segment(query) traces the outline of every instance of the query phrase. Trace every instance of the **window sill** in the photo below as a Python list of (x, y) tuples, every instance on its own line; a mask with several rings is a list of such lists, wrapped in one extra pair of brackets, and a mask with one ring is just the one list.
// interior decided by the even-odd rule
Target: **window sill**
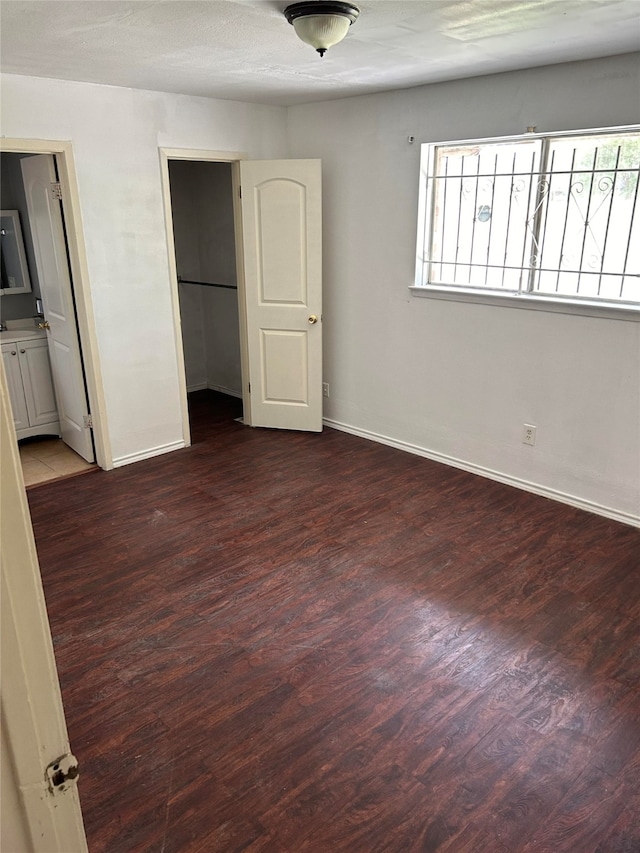
[(463, 288), (451, 288), (435, 286), (410, 286), (409, 290), (413, 296), (459, 302), (463, 302), (539, 311), (636, 322), (640, 322), (640, 306), (625, 304), (616, 304), (584, 300), (578, 301), (574, 300), (528, 294), (500, 293), (495, 291), (485, 292)]

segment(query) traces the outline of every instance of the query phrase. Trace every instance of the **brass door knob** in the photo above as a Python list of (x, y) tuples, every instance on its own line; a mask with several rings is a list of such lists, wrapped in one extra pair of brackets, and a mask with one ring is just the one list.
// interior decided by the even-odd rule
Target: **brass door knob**
[(50, 329), (50, 324), (46, 320), (38, 323), (38, 328), (41, 329)]
[(314, 324), (318, 322), (318, 319), (317, 315), (313, 314), (308, 319), (309, 324)]

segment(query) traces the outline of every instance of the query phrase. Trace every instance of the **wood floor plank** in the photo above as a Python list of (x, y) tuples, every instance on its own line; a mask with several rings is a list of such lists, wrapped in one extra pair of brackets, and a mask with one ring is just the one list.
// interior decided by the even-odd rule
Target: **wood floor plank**
[(551, 813), (545, 822), (523, 847), (524, 853), (532, 851), (547, 853), (560, 849), (575, 850), (595, 850), (602, 841), (602, 827), (614, 827), (625, 810), (620, 783), (603, 771), (589, 765), (576, 780), (565, 796)]
[(241, 403), (213, 392), (198, 392), (190, 397), (193, 446), (113, 471), (39, 486), (29, 496), (71, 741), (81, 766), (80, 795), (92, 853), (331, 853), (531, 853), (636, 853), (640, 848), (640, 696), (640, 531), (478, 477), (333, 430), (312, 434), (250, 429), (237, 422)]

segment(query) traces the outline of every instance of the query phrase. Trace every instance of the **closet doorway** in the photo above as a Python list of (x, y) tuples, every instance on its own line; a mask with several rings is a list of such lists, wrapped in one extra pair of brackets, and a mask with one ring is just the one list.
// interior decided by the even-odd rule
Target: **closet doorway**
[[(255, 427), (321, 432), (322, 428), (322, 254), (321, 225), (321, 162), (317, 160), (245, 160), (246, 155), (160, 148), (161, 161), (178, 364), (186, 365), (179, 373), (184, 443), (191, 444), (187, 388), (206, 381), (207, 387), (238, 394), (230, 379), (241, 386), (244, 422)], [(222, 380), (207, 374), (197, 377), (187, 365), (186, 355), (193, 345), (208, 364), (205, 317), (190, 328), (194, 313), (208, 309), (209, 300), (201, 295), (187, 309), (185, 287), (209, 287), (214, 291), (234, 290), (230, 281), (215, 281), (210, 269), (211, 256), (208, 233), (215, 226), (215, 220), (202, 223), (206, 233), (201, 234), (201, 204), (208, 210), (216, 194), (200, 197), (204, 169), (186, 182), (187, 189), (175, 192), (187, 196), (185, 224), (174, 227), (175, 210), (180, 217), (180, 202), (174, 203), (170, 175), (172, 161), (223, 165), (219, 173), (228, 190), (231, 176), (231, 203), (225, 202), (226, 229), (230, 236), (230, 213), (233, 209), (233, 240), (237, 290), (232, 305), (233, 321), (223, 314), (224, 330), (219, 342), (228, 345), (220, 361), (226, 372)], [(182, 230), (194, 264), (198, 262), (200, 278), (191, 278), (182, 271), (182, 250), (176, 251), (174, 232), (180, 242)], [(227, 256), (227, 272), (231, 269), (231, 256)], [(203, 270), (202, 258), (210, 266)]]
[[(171, 208), (172, 228), (186, 389), (189, 401), (197, 401), (200, 412), (204, 396), (213, 412), (218, 399), (220, 411), (242, 416), (242, 372), (235, 220), (233, 162), (174, 159), (169, 157), (167, 163)], [(216, 394), (196, 394), (205, 390)]]

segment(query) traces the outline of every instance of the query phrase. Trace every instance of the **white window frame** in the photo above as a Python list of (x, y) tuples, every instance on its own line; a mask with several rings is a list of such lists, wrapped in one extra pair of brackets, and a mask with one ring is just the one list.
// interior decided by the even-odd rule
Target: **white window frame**
[(485, 145), (536, 139), (545, 140), (564, 137), (582, 137), (592, 135), (611, 135), (624, 132), (640, 132), (640, 125), (627, 125), (615, 127), (590, 128), (567, 131), (538, 133), (530, 132), (520, 135), (426, 142), (421, 144), (421, 158), (418, 211), (415, 277), (414, 284), (409, 288), (413, 296), (515, 308), (618, 319), (640, 322), (640, 302), (598, 299), (527, 291), (505, 291), (483, 287), (467, 287), (459, 285), (432, 284), (423, 280), (425, 267), (430, 263), (424, 260), (425, 248), (431, 228), (433, 199), (429, 186), (429, 176), (433, 174), (433, 164), (436, 148), (460, 145)]

